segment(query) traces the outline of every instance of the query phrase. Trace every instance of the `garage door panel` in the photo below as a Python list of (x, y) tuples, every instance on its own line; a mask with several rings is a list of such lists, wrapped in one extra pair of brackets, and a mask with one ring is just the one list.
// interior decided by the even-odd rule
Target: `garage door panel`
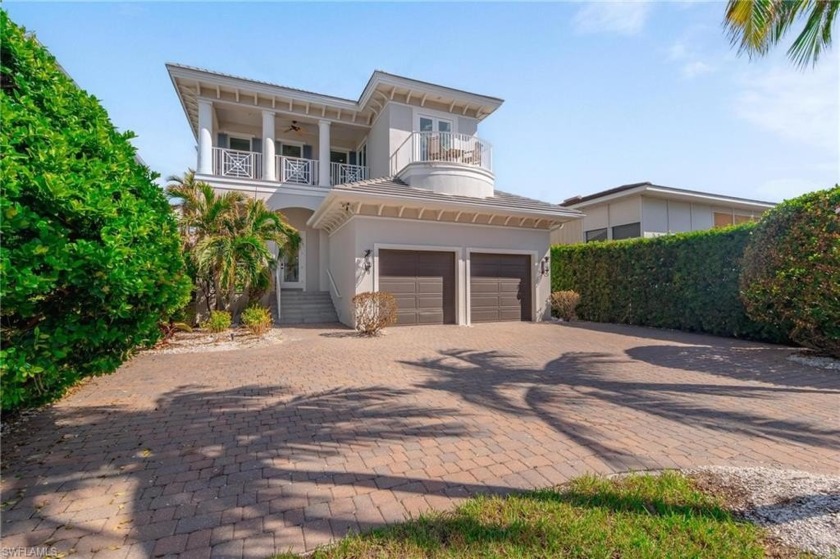
[(531, 281), (530, 256), (526, 255), (472, 253), (470, 257), (470, 297), (471, 319), (474, 322), (531, 320)]
[(398, 306), (397, 321), (398, 325), (455, 323), (455, 260), (454, 253), (431, 251), (413, 251), (381, 250), (379, 256), (380, 278), (379, 282), (380, 290), (387, 291), (398, 290), (395, 294)]

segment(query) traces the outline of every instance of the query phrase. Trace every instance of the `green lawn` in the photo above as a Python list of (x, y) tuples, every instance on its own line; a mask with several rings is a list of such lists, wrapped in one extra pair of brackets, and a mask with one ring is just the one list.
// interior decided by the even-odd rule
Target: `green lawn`
[(333, 546), (321, 548), (311, 556), (316, 559), (361, 558), (494, 557), (517, 558), (555, 557), (576, 558), (644, 558), (648, 557), (699, 558), (757, 558), (766, 556), (763, 532), (755, 526), (734, 519), (719, 500), (696, 489), (691, 480), (677, 473), (667, 472), (659, 476), (638, 474), (610, 480), (591, 476), (580, 477), (561, 489), (536, 491), (508, 497), (479, 497), (470, 500), (453, 512), (431, 514), (400, 524), (393, 525), (364, 534), (349, 536)]

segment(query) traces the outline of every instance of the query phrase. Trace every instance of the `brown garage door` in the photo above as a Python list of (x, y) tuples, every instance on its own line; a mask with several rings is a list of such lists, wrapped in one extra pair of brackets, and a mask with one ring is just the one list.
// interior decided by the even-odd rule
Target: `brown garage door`
[(470, 301), (472, 322), (514, 321), (531, 321), (531, 271), (529, 255), (494, 254), (472, 253), (470, 257)]
[(450, 252), (414, 251), (382, 250), (379, 253), (379, 289), (393, 294), (398, 302), (398, 325), (425, 324), (455, 324), (455, 254)]

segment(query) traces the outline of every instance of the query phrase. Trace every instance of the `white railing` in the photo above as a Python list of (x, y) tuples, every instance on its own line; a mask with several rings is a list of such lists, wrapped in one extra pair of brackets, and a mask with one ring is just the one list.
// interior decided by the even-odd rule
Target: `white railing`
[(276, 176), (278, 181), (282, 182), (309, 185), (318, 185), (318, 161), (314, 160), (283, 156), (276, 156)]
[(363, 166), (332, 162), (331, 165), (331, 182), (333, 185), (349, 183), (365, 180), (368, 178), (367, 168)]
[(253, 179), (262, 179), (262, 154), (255, 152), (243, 151), (220, 148), (213, 148), (213, 174), (218, 176)]
[(335, 282), (330, 270), (328, 268), (326, 271), (332, 289), (336, 296), (336, 298), (340, 299), (343, 297), (342, 296)]
[(476, 136), (446, 132), (412, 132), (391, 156), (391, 174), (397, 174), (409, 164), (417, 162), (445, 162), (480, 168), (492, 172), (492, 145)]

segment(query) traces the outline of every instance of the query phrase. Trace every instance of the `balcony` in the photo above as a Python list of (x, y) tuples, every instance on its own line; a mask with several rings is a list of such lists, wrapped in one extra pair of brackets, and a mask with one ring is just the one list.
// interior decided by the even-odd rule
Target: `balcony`
[(492, 145), (476, 136), (445, 132), (412, 132), (391, 156), (391, 173), (416, 188), (423, 188), (441, 193), (483, 198), (493, 196), (494, 186), (494, 176), (492, 170)]
[[(213, 148), (212, 161), (213, 174), (222, 177), (235, 178), (251, 180), (263, 180), (263, 154), (256, 152), (244, 151), (221, 148)], [(278, 183), (285, 183), (298, 185), (315, 186), (319, 185), (319, 169), (318, 160), (281, 156), (277, 155), (275, 159), (275, 175)], [(368, 168), (362, 166), (339, 163), (330, 163), (330, 184), (334, 185), (368, 179)]]

